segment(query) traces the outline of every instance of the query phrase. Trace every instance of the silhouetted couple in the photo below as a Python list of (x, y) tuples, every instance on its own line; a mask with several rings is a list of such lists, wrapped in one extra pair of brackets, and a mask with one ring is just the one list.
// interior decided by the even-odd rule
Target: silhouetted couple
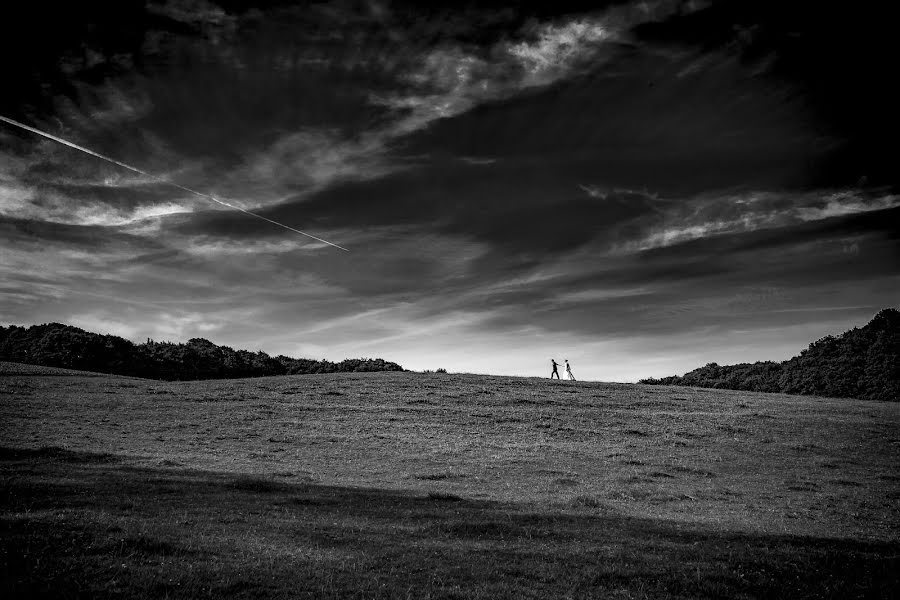
[[(550, 378), (552, 379), (555, 374), (557, 379), (561, 379), (560, 378), (557, 368), (558, 364), (555, 359), (551, 359), (552, 367), (552, 372)], [(575, 381), (575, 379), (570, 366), (566, 358), (565, 362), (567, 378), (568, 380)]]

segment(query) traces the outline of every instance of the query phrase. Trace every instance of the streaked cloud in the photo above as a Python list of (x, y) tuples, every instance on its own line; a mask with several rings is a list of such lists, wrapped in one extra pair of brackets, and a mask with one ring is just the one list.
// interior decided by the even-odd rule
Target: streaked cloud
[(185, 251), (191, 254), (218, 259), (232, 259), (236, 256), (256, 257), (297, 252), (312, 252), (327, 249), (328, 245), (321, 243), (309, 243), (302, 239), (288, 239), (277, 241), (266, 240), (248, 241), (224, 241), (220, 239), (201, 239), (190, 240), (185, 247)]
[(750, 192), (736, 194), (708, 195), (671, 204), (669, 210), (648, 227), (644, 237), (627, 242), (619, 251), (629, 252), (669, 246), (712, 236), (744, 233), (767, 229), (785, 228), (803, 223), (850, 215), (890, 209), (900, 206), (900, 195), (883, 192), (870, 193), (849, 189), (845, 190), (822, 190), (802, 193)]
[(142, 204), (127, 202), (118, 206), (112, 203), (93, 200), (87, 197), (76, 199), (52, 189), (42, 189), (16, 182), (5, 183), (0, 181), (0, 215), (22, 219), (29, 219), (61, 224), (108, 227), (140, 226), (145, 228), (152, 225), (149, 221), (158, 222), (158, 218), (174, 215), (184, 215), (193, 212), (197, 201), (190, 199), (164, 200)]
[(229, 15), (223, 8), (211, 2), (204, 0), (168, 0), (164, 2), (148, 2), (147, 7), (149, 12), (164, 16), (178, 22), (201, 27), (210, 26), (220, 27), (233, 25), (236, 20), (234, 16)]

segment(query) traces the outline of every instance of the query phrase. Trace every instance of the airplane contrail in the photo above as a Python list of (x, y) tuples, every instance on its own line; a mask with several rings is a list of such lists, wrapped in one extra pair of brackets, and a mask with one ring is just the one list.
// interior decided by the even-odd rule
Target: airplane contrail
[(126, 169), (163, 183), (170, 185), (184, 191), (267, 222), (347, 252), (349, 249), (258, 214), (228, 203), (216, 198), (211, 195), (188, 188), (163, 177), (151, 174), (135, 167), (98, 153), (87, 148), (1, 115), (0, 120), (9, 124), (44, 137)]

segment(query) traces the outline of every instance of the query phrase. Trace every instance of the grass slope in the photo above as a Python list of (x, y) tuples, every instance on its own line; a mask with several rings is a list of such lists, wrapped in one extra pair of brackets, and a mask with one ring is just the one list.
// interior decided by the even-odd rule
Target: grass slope
[(63, 376), (86, 377), (100, 377), (118, 379), (136, 379), (131, 377), (120, 375), (115, 375), (55, 367), (28, 364), (0, 361), (0, 377), (23, 376)]
[(459, 375), (377, 373), (323, 375), (184, 383), (110, 378), (0, 376), (0, 549), (2, 597), (62, 597), (641, 598), (802, 597), (873, 598), (896, 596), (900, 587), (900, 404), (681, 388)]

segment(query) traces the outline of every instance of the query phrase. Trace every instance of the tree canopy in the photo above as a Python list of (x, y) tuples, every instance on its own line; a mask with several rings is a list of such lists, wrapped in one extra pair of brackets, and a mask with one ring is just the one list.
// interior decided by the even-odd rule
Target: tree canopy
[(403, 371), (401, 365), (378, 358), (346, 359), (336, 363), (324, 360), (300, 359), (283, 356), (272, 357), (261, 351), (235, 350), (226, 346), (219, 346), (204, 338), (194, 338), (185, 343), (158, 342), (150, 340), (140, 345), (114, 335), (102, 335), (59, 323), (51, 323), (26, 327), (14, 326), (0, 327), (0, 360), (105, 373), (169, 380), (221, 379), (293, 374), (347, 372)]
[(754, 391), (896, 401), (900, 400), (900, 312), (891, 308), (882, 310), (865, 327), (852, 329), (837, 336), (826, 336), (814, 342), (797, 356), (783, 362), (761, 362), (722, 366), (712, 362), (683, 375), (641, 380), (647, 384), (692, 386)]

